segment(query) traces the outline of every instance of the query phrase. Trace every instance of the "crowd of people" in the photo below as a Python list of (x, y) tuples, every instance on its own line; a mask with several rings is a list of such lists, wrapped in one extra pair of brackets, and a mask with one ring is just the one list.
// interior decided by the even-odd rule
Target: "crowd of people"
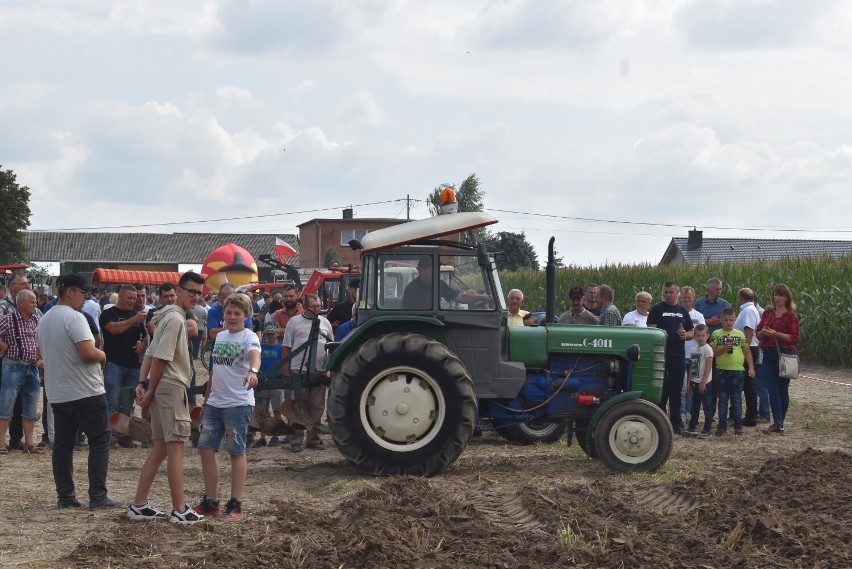
[[(169, 519), (172, 523), (192, 525), (214, 514), (230, 520), (242, 514), (242, 495), (248, 472), (246, 453), (249, 447), (284, 445), (292, 452), (325, 449), (321, 435), (327, 382), (306, 374), (324, 370), (326, 342), (339, 341), (357, 325), (358, 278), (349, 281), (346, 297), (323, 316), (321, 299), (308, 293), (300, 302), (296, 288), (288, 284), (280, 294), (251, 297), (224, 283), (214, 297), (203, 294), (204, 277), (187, 271), (176, 285), (164, 282), (153, 295), (142, 284), (126, 284), (110, 294), (98, 294), (83, 276), (74, 273), (59, 278), (57, 298), (41, 298), (30, 290), (25, 273), (13, 274), (0, 301), (0, 428), (2, 455), (18, 449), (35, 455), (49, 448), (59, 508), (80, 508), (73, 477), (73, 452), (88, 447), (89, 510), (127, 505), (110, 497), (106, 487), (110, 449), (137, 446), (125, 433), (111, 431), (109, 416), (122, 408), (121, 393), (135, 392), (135, 403), (150, 420), (152, 439), (127, 516), (135, 520)], [(779, 353), (794, 353), (800, 336), (792, 289), (783, 283), (772, 288), (772, 306), (764, 311), (751, 288), (739, 289), (735, 309), (721, 297), (722, 281), (712, 277), (706, 284), (706, 294), (698, 299), (693, 288), (665, 282), (658, 303), (646, 290), (635, 294), (635, 309), (622, 317), (613, 301), (615, 292), (611, 286), (590, 284), (569, 289), (570, 308), (557, 319), (561, 325), (657, 327), (667, 332), (663, 394), (659, 404), (667, 412), (675, 432), (707, 438), (715, 420), (716, 436), (765, 423), (764, 434), (784, 433), (790, 381), (779, 376)], [(186, 393), (195, 383), (194, 359), (204, 338), (213, 346), (198, 439), (205, 491), (196, 507), (188, 505), (184, 492), (184, 454), (191, 437), (196, 401)], [(297, 372), (311, 381), (297, 404), (292, 390), (255, 390), (263, 373), (277, 366), (284, 377)], [(271, 408), (275, 418), (287, 417), (290, 435), (253, 440), (249, 427)], [(508, 326), (539, 326), (540, 317), (523, 309), (524, 293), (516, 288), (507, 293)], [(172, 511), (167, 515), (148, 500), (156, 475), (165, 460)], [(220, 508), (218, 451), (225, 448), (231, 464), (230, 497)], [(313, 363), (298, 349), (307, 342), (315, 320), (319, 329)], [(42, 397), (43, 439), (37, 444), (34, 433)]]
[[(706, 282), (706, 294), (698, 299), (694, 288), (667, 281), (662, 287), (661, 300), (654, 305), (652, 295), (646, 291), (635, 293), (635, 309), (622, 317), (613, 303), (614, 291), (609, 285), (588, 284), (584, 287), (572, 287), (568, 293), (569, 309), (559, 316), (558, 323), (634, 327), (656, 327), (666, 331), (665, 370), (661, 407), (666, 410), (676, 433), (706, 437), (710, 436), (712, 423), (718, 420), (715, 435), (725, 435), (731, 425), (736, 436), (744, 434), (743, 428), (766, 424), (762, 432), (767, 434), (784, 433), (784, 421), (789, 404), (789, 380), (779, 375), (779, 353), (793, 354), (799, 339), (799, 327), (792, 290), (783, 283), (772, 288), (772, 308), (764, 310), (758, 303), (756, 293), (751, 288), (741, 288), (737, 294), (735, 308), (721, 296), (724, 284), (716, 276)], [(508, 325), (538, 326), (542, 320), (522, 309), (523, 293), (515, 288), (507, 295)], [(703, 429), (696, 429), (703, 412)]]
[[(317, 295), (306, 295), (300, 304), (297, 290), (289, 284), (277, 298), (239, 294), (230, 283), (221, 286), (216, 297), (202, 292), (206, 281), (198, 273), (186, 272), (178, 284), (164, 283), (153, 292), (141, 284), (123, 284), (114, 292), (98, 291), (80, 274), (63, 275), (58, 281), (55, 299), (32, 292), (24, 272), (11, 275), (0, 299), (0, 354), (3, 372), (0, 382), (0, 455), (19, 450), (36, 455), (50, 449), (58, 508), (83, 508), (74, 485), (73, 452), (88, 448), (89, 510), (128, 505), (109, 496), (106, 488), (110, 449), (140, 446), (124, 433), (111, 430), (109, 417), (124, 408), (122, 393), (135, 393), (134, 403), (150, 421), (152, 442), (144, 446), (150, 450), (141, 469), (136, 492), (126, 514), (135, 521), (167, 518), (174, 523), (192, 525), (213, 514), (231, 520), (242, 513), (242, 492), (247, 475), (246, 450), (251, 443), (248, 427), (257, 405), (272, 405), (275, 413), (287, 415), (293, 432), (285, 441), (292, 452), (324, 448), (318, 429), (325, 405), (325, 385), (308, 387), (303, 407), (293, 405), (293, 391), (263, 390), (256, 403), (254, 393), (262, 371), (280, 363), (307, 340), (314, 317), (321, 321), (315, 370), (323, 370), (326, 342), (332, 341), (337, 328), (353, 327), (358, 280), (349, 281), (349, 296), (329, 313), (334, 323), (319, 315), (322, 305)], [(205, 492), (197, 506), (189, 506), (184, 494), (183, 463), (186, 445), (190, 443), (196, 401), (186, 390), (195, 384), (194, 361), (204, 338), (213, 343), (210, 377), (206, 388), (198, 438)], [(156, 475), (165, 460), (172, 505), (170, 514), (158, 509), (148, 500)], [(220, 511), (217, 452), (222, 448), (228, 452), (231, 465), (231, 495)], [(284, 374), (308, 371), (303, 353), (297, 353), (283, 370)], [(34, 438), (40, 400), (44, 434), (40, 443)], [(261, 334), (254, 332), (265, 321)]]

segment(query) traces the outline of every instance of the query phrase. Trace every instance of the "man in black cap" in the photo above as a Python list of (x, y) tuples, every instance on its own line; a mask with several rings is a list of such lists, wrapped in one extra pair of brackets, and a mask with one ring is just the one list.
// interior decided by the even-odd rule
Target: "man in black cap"
[(354, 278), (349, 281), (347, 288), (347, 299), (336, 304), (328, 313), (327, 318), (331, 323), (333, 330), (352, 319), (352, 310), (353, 306), (357, 300), (358, 289), (360, 285), (360, 279)]
[(40, 320), (37, 329), (38, 344), (44, 361), (46, 394), (54, 413), (55, 435), (52, 465), (59, 508), (82, 507), (76, 496), (73, 477), (73, 452), (77, 431), (82, 430), (89, 439), (88, 467), (90, 510), (121, 506), (122, 502), (113, 500), (108, 496), (106, 484), (109, 460), (110, 434), (102, 366), (106, 359), (105, 353), (97, 348), (90, 327), (80, 310), (86, 299), (86, 293), (93, 289), (82, 275), (70, 274), (60, 278), (57, 304)]
[(563, 324), (598, 324), (598, 318), (583, 306), (584, 290), (579, 287), (572, 287), (569, 292), (569, 300), (572, 307), (560, 316), (558, 323)]

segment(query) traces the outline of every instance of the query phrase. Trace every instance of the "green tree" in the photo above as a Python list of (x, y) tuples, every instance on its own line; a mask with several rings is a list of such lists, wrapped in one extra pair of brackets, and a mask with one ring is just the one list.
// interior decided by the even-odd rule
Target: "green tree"
[(507, 271), (514, 272), (523, 269), (539, 270), (539, 264), (536, 252), (526, 238), (524, 233), (502, 232), (498, 232), (490, 237), (486, 241), (490, 249), (499, 252), (505, 253), (506, 259), (505, 265), (501, 269)]
[(47, 266), (32, 264), (27, 270), (27, 276), (32, 288), (35, 289), (39, 286), (49, 284), (51, 275)]
[[(480, 183), (476, 174), (472, 173), (459, 185), (456, 191), (456, 197), (459, 212), (480, 212), (484, 210), (484, 199), (485, 193), (480, 188)], [(442, 183), (433, 190), (427, 199), (427, 204), (432, 215), (441, 215), (440, 204), (441, 192), (446, 188), (456, 188), (452, 184)], [(488, 232), (483, 227), (466, 232), (465, 241), (469, 243), (477, 243), (485, 241), (488, 237)]]
[(323, 267), (332, 267), (336, 262), (339, 266), (342, 262), (341, 256), (333, 247), (329, 247), (326, 251), (324, 256)]
[[(558, 251), (554, 246), (554, 264), (557, 269), (561, 268), (565, 268), (564, 257), (560, 256)], [(545, 258), (544, 263), (546, 264), (547, 260)]]
[(23, 262), (27, 262), (27, 248), (23, 232), (28, 227), (31, 213), (29, 206), (30, 191), (28, 187), (16, 184), (16, 176), (12, 170), (3, 171), (0, 164), (0, 208), (0, 264), (7, 264)]

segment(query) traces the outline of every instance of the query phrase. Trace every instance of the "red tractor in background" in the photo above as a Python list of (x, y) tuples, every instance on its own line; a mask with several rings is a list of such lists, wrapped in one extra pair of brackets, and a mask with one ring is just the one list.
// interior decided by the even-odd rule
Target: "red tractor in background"
[(299, 291), (299, 298), (303, 298), (307, 294), (317, 294), (326, 309), (330, 309), (336, 303), (345, 299), (347, 285), (351, 279), (360, 277), (360, 266), (354, 266), (340, 267), (335, 264), (327, 269), (315, 269), (303, 287), (298, 269), (281, 261), (272, 255), (261, 255), (258, 260), (286, 274), (288, 280), (275, 283), (254, 283), (240, 287), (236, 290), (251, 293), (258, 289), (270, 293), (281, 292), (286, 284), (294, 284)]

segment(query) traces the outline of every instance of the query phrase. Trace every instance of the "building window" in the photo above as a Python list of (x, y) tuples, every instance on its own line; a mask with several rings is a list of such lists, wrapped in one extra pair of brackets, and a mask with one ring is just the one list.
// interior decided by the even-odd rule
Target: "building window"
[(370, 230), (364, 229), (341, 229), (340, 246), (348, 246), (350, 241), (353, 239), (359, 240), (363, 238)]

